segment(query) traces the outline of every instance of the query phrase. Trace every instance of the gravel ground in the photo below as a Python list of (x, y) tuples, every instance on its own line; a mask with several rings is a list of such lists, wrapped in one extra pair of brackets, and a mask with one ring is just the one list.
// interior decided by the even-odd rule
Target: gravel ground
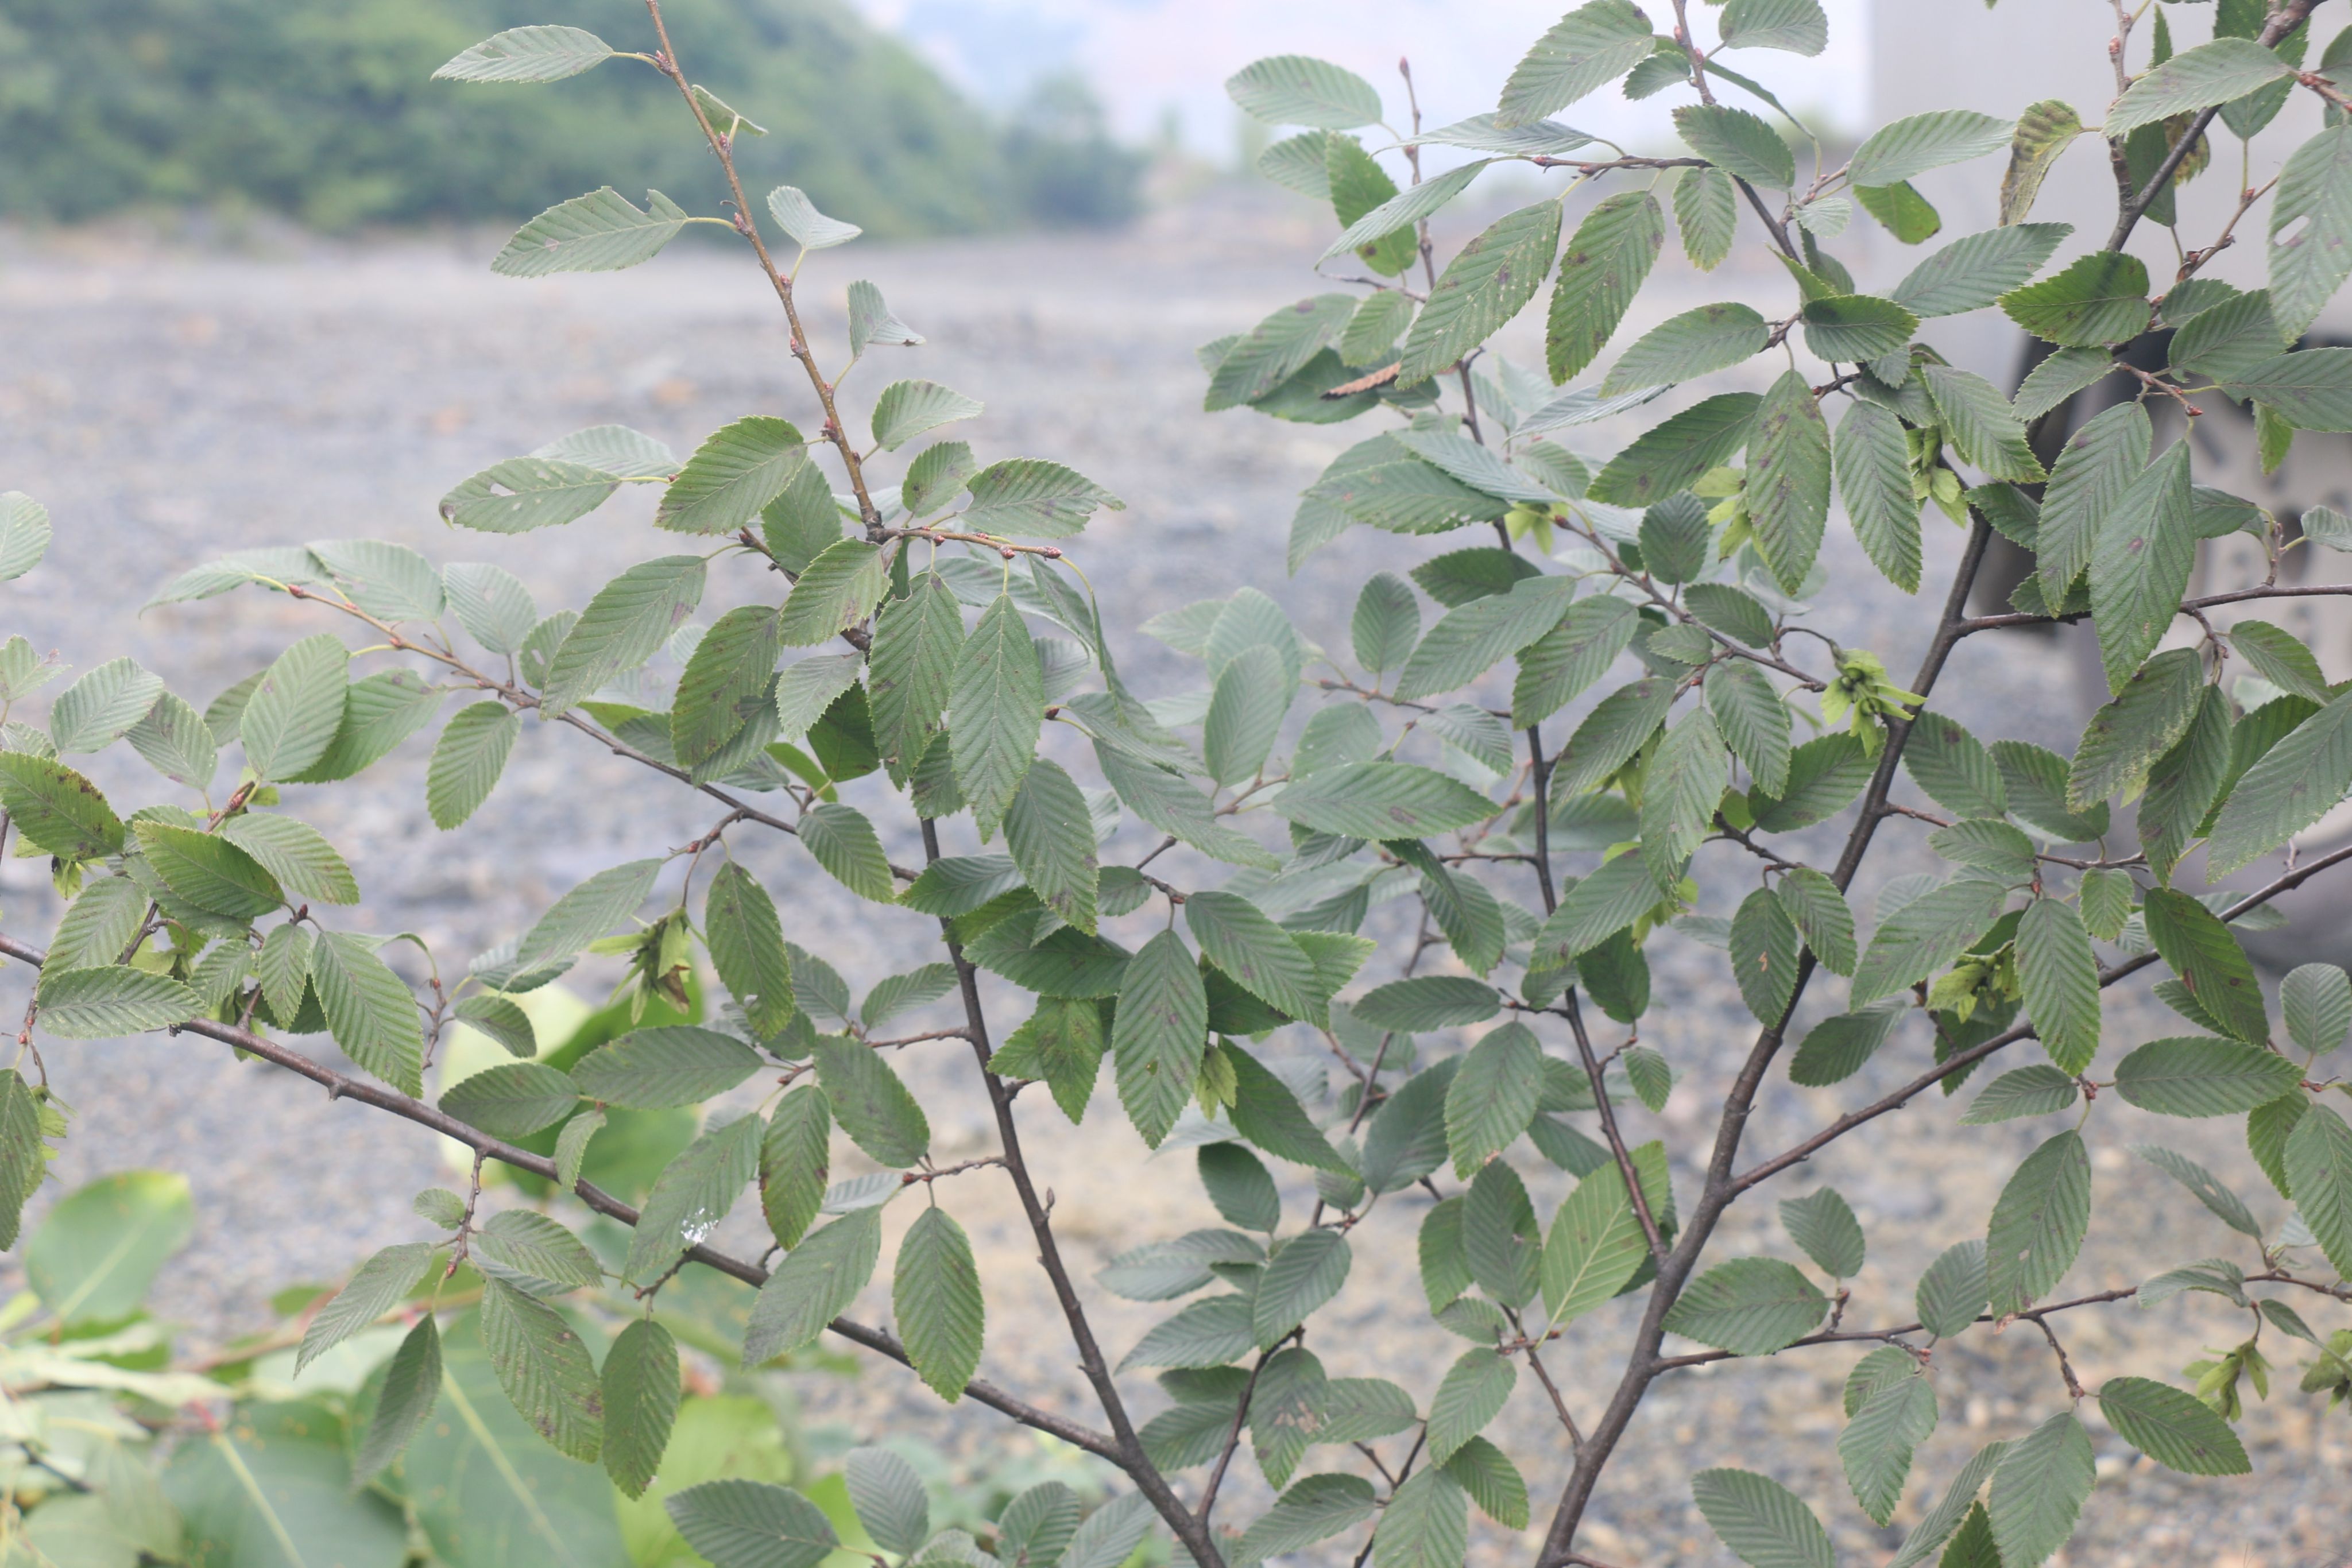
[[(488, 276), (483, 235), (340, 246), (280, 235), (207, 249), (110, 230), (0, 242), (0, 484), (38, 496), (56, 515), (58, 542), (40, 572), (0, 588), (0, 624), (84, 667), (129, 652), (200, 705), (320, 621), (257, 593), (137, 614), (152, 586), (225, 548), (341, 537), (383, 538), (515, 570), (546, 609), (577, 603), (647, 544), (644, 495), (553, 535), (450, 537), (433, 503), (458, 477), (579, 426), (623, 421), (687, 450), (717, 423), (758, 410), (814, 423), (761, 283), (735, 256), (685, 247), (636, 274), (520, 284)], [(1281, 548), (1296, 492), (1360, 433), (1201, 413), (1193, 347), (1300, 295), (1323, 228), (1292, 209), (1218, 193), (1113, 237), (1005, 239), (835, 252), (811, 264), (822, 315), (862, 273), (930, 340), (906, 365), (989, 402), (969, 432), (982, 454), (1066, 459), (1129, 500), (1075, 551), (1108, 603), (1138, 608), (1112, 626), (1129, 678), (1150, 695), (1195, 685), (1198, 674), (1132, 628), (1146, 614), (1253, 584), (1276, 594), (1310, 640), (1342, 650), (1355, 581), (1424, 552), (1361, 530), (1286, 581)], [(198, 1341), (237, 1333), (284, 1282), (334, 1277), (366, 1249), (416, 1234), (407, 1196), (448, 1176), (436, 1140), (190, 1039), (54, 1046), (50, 1071), (82, 1114), (58, 1166), (67, 1186), (131, 1165), (184, 1170), (196, 1187), (201, 1227), (164, 1299)], [(1938, 1355), (1963, 1364), (1893, 1531), (1859, 1527), (1836, 1471), (1835, 1390), (1853, 1357), (1823, 1352), (1681, 1375), (1651, 1398), (1594, 1505), (1583, 1547), (1628, 1563), (1727, 1563), (1686, 1500), (1690, 1470), (1728, 1462), (1771, 1471), (1833, 1515), (1854, 1561), (1877, 1561), (1976, 1444), (2021, 1431), (2063, 1402), (2047, 1348), (2030, 1334), (1973, 1333)], [(379, 765), (359, 788), (298, 791), (292, 803), (348, 852), (372, 900), (357, 923), (423, 934), (452, 971), (593, 869), (685, 841), (710, 821), (684, 791), (533, 726), (489, 805), (458, 834), (436, 835), (422, 813), (422, 747)], [(2289, 1392), (2246, 1424), (2263, 1483), (2187, 1480), (2137, 1461), (2096, 1423), (2103, 1481), (2066, 1565), (2337, 1563), (2352, 1533), (2344, 1419), (2317, 1420)], [(1907, 1322), (1912, 1283), (1937, 1251), (1980, 1228), (2001, 1180), (2049, 1125), (1957, 1131), (1958, 1106), (1937, 1101), (1903, 1114), (1870, 1149), (1836, 1147), (1792, 1184), (1833, 1183), (1855, 1203), (1874, 1243), (1848, 1321)], [(1132, 1243), (1216, 1221), (1180, 1155), (1122, 1181), (1141, 1152), (1107, 1104), (1074, 1130), (1035, 1095), (1021, 1110), (1065, 1246), (1087, 1270)], [(1317, 1338), (1331, 1374), (1396, 1376), (1425, 1397), (1461, 1344), (1425, 1323), (1409, 1243), (1423, 1207), (1399, 1198), (1369, 1224), (1352, 1287)], [(982, 1249), (994, 1326), (983, 1372), (1080, 1414), (1086, 1396), (1004, 1184), (983, 1174), (944, 1193)], [(1644, 1033), (1687, 1077), (1660, 1118), (1633, 1113), (1637, 1133), (1698, 1145), (1714, 1092), (1753, 1034), (1718, 953), (1672, 939), (1654, 946), (1658, 1005)], [(2227, 1248), (2221, 1228), (2122, 1152), (2144, 1117), (2101, 1103), (2097, 1239), (2063, 1290), (2088, 1292)], [(2078, 725), (2062, 661), (2043, 643), (1977, 638), (1957, 658), (1937, 703), (1987, 734), (2065, 744)], [(745, 857), (785, 895), (788, 922), (860, 988), (929, 956), (919, 921), (879, 919), (786, 849), (747, 841)], [(907, 1376), (881, 1369), (799, 1380), (812, 1419), (924, 1432), (982, 1470), (1029, 1443), (983, 1410), (941, 1409)], [(2120, 1370), (2163, 1374), (2242, 1331), (2210, 1296), (2076, 1315), (2063, 1332), (2086, 1384)], [(1838, 1092), (1773, 1084), (1753, 1119), (1747, 1147), (1768, 1153), (1916, 1069), (1926, 1044), (1912, 1034)], [(905, 1067), (924, 1087), (942, 1160), (984, 1153), (990, 1132), (967, 1065), (951, 1046)], [(1623, 1303), (1584, 1320), (1548, 1360), (1580, 1416), (1597, 1415), (1631, 1312)], [(1527, 1463), (1539, 1533), (1567, 1457), (1546, 1400), (1524, 1380), (1495, 1434)], [(1928, 616), (1887, 594), (1824, 605), (1823, 629), (1910, 668)], [(1640, 308), (1652, 319), (1727, 294), (1779, 301), (1788, 285), (1769, 261), (1743, 256), (1709, 281), (1668, 264)], [(2283, 1213), (2222, 1127), (2168, 1123), (2160, 1134), (2223, 1168), (2269, 1220)], [(0, 864), (7, 930), (46, 930), (55, 909), (36, 862)], [(1795, 1256), (1762, 1201), (1729, 1219), (1717, 1252)], [(1119, 1354), (1162, 1311), (1099, 1297), (1100, 1335)], [(2142, 991), (2110, 1017), (2126, 1043), (2174, 1030)], [(1876, 879), (1927, 864), (1916, 835), (1888, 831)], [(152, 776), (120, 747), (95, 768), (108, 788), (148, 790)], [(1479, 1521), (1475, 1561), (1524, 1562), (1528, 1545)], [(1263, 1496), (1254, 1473), (1234, 1481), (1227, 1518), (1247, 1519)], [(765, 588), (740, 571), (715, 582), (710, 610)], [(1958, 537), (1930, 523), (1931, 577)], [(1131, 825), (1110, 848), (1131, 858), (1145, 840)]]

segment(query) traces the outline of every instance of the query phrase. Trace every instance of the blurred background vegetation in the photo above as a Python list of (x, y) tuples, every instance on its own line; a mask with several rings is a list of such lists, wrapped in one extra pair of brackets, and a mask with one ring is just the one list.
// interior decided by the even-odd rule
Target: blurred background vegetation
[[(646, 185), (709, 212), (724, 193), (713, 162), (698, 141), (678, 136), (673, 96), (651, 73), (607, 68), (543, 94), (429, 83), (430, 72), (459, 49), (504, 26), (558, 20), (592, 29), (623, 50), (652, 47), (639, 0), (0, 0), (0, 215), (69, 221), (155, 207), (269, 210), (326, 232), (383, 222), (510, 220), (608, 183), (636, 201)], [(912, 50), (866, 24), (837, 0), (669, 0), (665, 7), (694, 77), (770, 131), (738, 147), (747, 185), (798, 184), (824, 208), (884, 238), (1027, 226), (1105, 226), (1124, 221), (1139, 208), (1145, 156), (1114, 142), (1088, 88), (1075, 78), (1048, 78), (1008, 118), (977, 109)]]

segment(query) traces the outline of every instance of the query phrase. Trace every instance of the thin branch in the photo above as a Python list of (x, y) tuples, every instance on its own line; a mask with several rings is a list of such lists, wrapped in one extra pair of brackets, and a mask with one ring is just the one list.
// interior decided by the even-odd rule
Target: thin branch
[(1605, 1087), (1603, 1067), (1593, 1050), (1581, 1016), (1575, 991), (1571, 988), (1563, 996), (1561, 1009), (1568, 1018), (1600, 1115), (1601, 1124), (1654, 1259), (1664, 1259), (1667, 1254), (1667, 1246), (1651, 1211), (1639, 1175), (1617, 1123), (1614, 1109)]
[[(172, 1032), (197, 1034), (260, 1058), (326, 1087), (331, 1099), (354, 1101), (382, 1110), (456, 1140), (483, 1156), (551, 1181), (558, 1177), (554, 1161), (492, 1137), (436, 1107), (393, 1090), (337, 1072), (294, 1049), (247, 1030), (203, 1019), (174, 1026)], [(978, 1402), (1028, 1426), (1118, 1464), (1122, 1460), (1119, 1448), (1110, 1437), (1032, 1405), (989, 1382), (976, 1379), (967, 1385), (964, 1392)], [(895, 1335), (842, 1318), (829, 1323), (831, 1332), (911, 1368), (912, 1362)], [(757, 1288), (767, 1281), (766, 1270), (699, 1243), (688, 1249), (685, 1257)], [(640, 1211), (582, 1178), (572, 1190), (590, 1209), (631, 1226), (638, 1224)], [(24, 943), (0, 933), (0, 956), (39, 968), (46, 955)]]

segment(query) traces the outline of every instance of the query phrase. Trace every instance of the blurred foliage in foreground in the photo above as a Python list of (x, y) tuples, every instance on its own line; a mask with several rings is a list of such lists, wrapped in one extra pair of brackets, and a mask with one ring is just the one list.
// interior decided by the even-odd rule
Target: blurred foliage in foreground
[[(485, 217), (534, 209), (601, 183), (658, 187), (688, 203), (720, 194), (718, 169), (705, 150), (652, 135), (649, 121), (676, 107), (609, 78), (583, 83), (555, 110), (509, 92), (454, 95), (427, 87), (434, 68), (488, 30), (546, 19), (535, 0), (5, 0), (0, 23), (0, 214), (72, 220), (152, 204), (257, 205), (331, 231), (369, 222)], [(869, 28), (835, 0), (681, 0), (670, 9), (727, 98), (771, 132), (743, 140), (737, 154), (748, 181), (796, 183), (821, 204), (883, 237), (1017, 226), (1117, 224), (1136, 212), (1143, 158), (1113, 143), (1083, 86), (1049, 82), (1006, 125), (993, 126), (907, 47)], [(566, 19), (631, 40), (647, 31), (636, 0), (580, 0)]]

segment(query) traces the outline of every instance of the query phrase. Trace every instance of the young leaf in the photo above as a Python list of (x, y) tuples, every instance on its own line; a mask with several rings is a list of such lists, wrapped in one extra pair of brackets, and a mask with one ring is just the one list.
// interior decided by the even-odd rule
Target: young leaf
[(652, 1480), (668, 1443), (681, 1399), (677, 1352), (670, 1332), (651, 1319), (631, 1321), (614, 1339), (600, 1375), (604, 1431), (602, 1460), (616, 1489), (631, 1499), (642, 1497)]
[(1997, 1318), (2021, 1311), (2050, 1291), (2073, 1265), (2088, 1226), (2091, 1198), (2090, 1164), (2080, 1134), (2070, 1129), (2047, 1141), (2029, 1155), (2009, 1180), (1991, 1214), (1987, 1242), (1987, 1280), (1991, 1310)]
[(504, 30), (460, 52), (436, 70), (432, 79), (499, 83), (534, 83), (561, 79), (584, 72), (615, 52), (593, 33), (566, 26), (530, 26)]
[(382, 1249), (362, 1265), (341, 1292), (312, 1314), (297, 1354), (297, 1374), (321, 1354), (371, 1325), (407, 1297), (436, 1251), (429, 1243), (404, 1243)]
[[(927, 1490), (908, 1461), (889, 1448), (865, 1447), (851, 1450), (844, 1465), (847, 1491), (859, 1521), (880, 1547), (902, 1559), (912, 1560), (930, 1534), (930, 1511)], [(1076, 1527), (1076, 1508), (1072, 1508), (1070, 1524)]]
[(902, 1239), (894, 1270), (893, 1303), (902, 1339), (919, 1375), (942, 1399), (954, 1404), (977, 1367), (983, 1340), (985, 1310), (976, 1263), (965, 1231), (943, 1210), (933, 1206), (921, 1213)]

